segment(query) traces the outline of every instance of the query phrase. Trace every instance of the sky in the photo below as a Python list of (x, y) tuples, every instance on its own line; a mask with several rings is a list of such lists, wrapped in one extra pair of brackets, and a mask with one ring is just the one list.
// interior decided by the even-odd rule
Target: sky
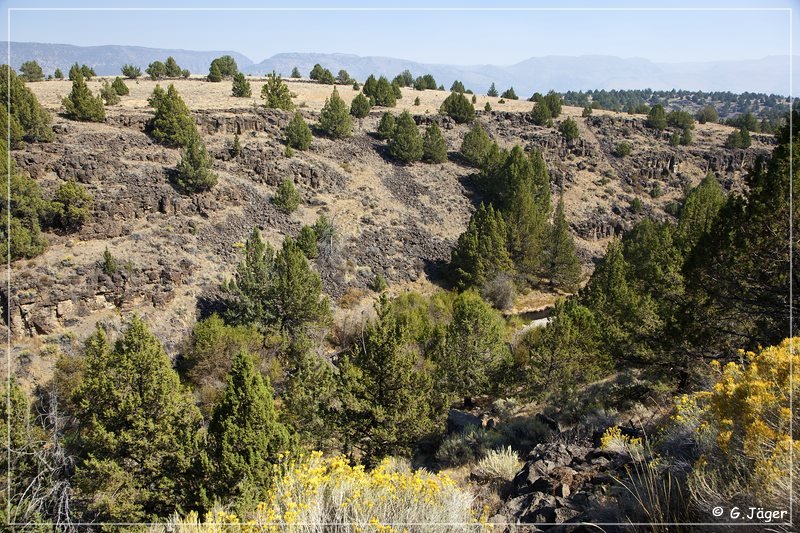
[[(257, 62), (281, 52), (323, 52), (396, 57), (426, 63), (509, 65), (534, 56), (563, 55), (604, 55), (645, 58), (657, 62), (682, 62), (751, 59), (790, 53), (790, 13), (796, 19), (800, 10), (800, 0), (685, 2), (612, 1), (514, 1), (501, 3), (508, 10), (498, 10), (487, 1), (408, 0), (395, 3), (406, 10), (373, 10), (378, 6), (391, 6), (390, 2), (310, 2), (303, 0), (279, 3), (248, 0), (179, 2), (172, 0), (84, 1), (0, 0), (0, 5), (7, 24), (2, 25), (3, 40), (19, 41), (95, 45), (113, 44), (197, 50), (228, 50), (240, 52)], [(251, 8), (288, 6), (290, 10), (258, 11)], [(82, 8), (79, 12), (44, 9), (52, 6)], [(131, 6), (161, 10), (122, 11)], [(586, 10), (586, 5), (595, 8), (625, 8), (620, 10)], [(318, 10), (319, 7), (356, 10)], [(710, 10), (683, 9), (701, 6)], [(168, 12), (164, 8), (187, 9)], [(565, 7), (569, 10), (540, 10)], [(112, 12), (95, 8), (116, 8)], [(667, 5), (673, 10), (658, 10)], [(539, 8), (525, 11), (518, 8)]]

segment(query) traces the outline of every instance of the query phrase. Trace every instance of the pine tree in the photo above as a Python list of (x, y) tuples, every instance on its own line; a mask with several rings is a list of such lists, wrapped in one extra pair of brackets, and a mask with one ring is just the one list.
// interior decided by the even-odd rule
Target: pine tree
[(291, 339), (296, 339), (303, 335), (307, 336), (313, 329), (328, 326), (332, 320), (329, 301), (322, 293), (322, 285), (319, 275), (312, 270), (304, 253), (290, 237), (284, 240), (281, 250), (276, 255), (274, 264), (275, 270), (274, 279), (273, 308), (275, 315), (277, 328)]
[(470, 123), (474, 118), (475, 114), (475, 110), (472, 104), (463, 93), (453, 92), (447, 97), (441, 105), (439, 112), (452, 118), (458, 123)]
[(447, 161), (447, 145), (445, 140), (437, 123), (433, 122), (426, 130), (423, 136), (423, 160), (430, 163), (442, 163)]
[(250, 84), (243, 73), (238, 73), (233, 76), (232, 89), (232, 96), (237, 97), (251, 97), (252, 93)]
[(472, 126), (464, 138), (461, 145), (460, 152), (471, 165), (482, 168), (486, 160), (492, 141), (482, 124), (476, 121)]
[(273, 392), (268, 379), (264, 378), (254, 367), (251, 355), (243, 350), (236, 353), (227, 377), (227, 387), (213, 410), (208, 429), (210, 469), (212, 494), (221, 501), (232, 502), (239, 512), (251, 508), (260, 501), (265, 501), (271, 484), (274, 466), (281, 462), (286, 455), (294, 451), (295, 444), (286, 427), (278, 421), (273, 402)]
[(125, 96), (129, 94), (129, 89), (122, 79), (121, 77), (117, 76), (111, 85), (117, 95), (121, 96)]
[(266, 84), (262, 87), (261, 96), (265, 101), (264, 107), (289, 111), (294, 110), (294, 106), (292, 99), (295, 95), (291, 93), (288, 87), (278, 74), (274, 71), (267, 75)]
[(572, 292), (578, 288), (581, 276), (581, 266), (580, 261), (575, 252), (574, 240), (569, 230), (569, 226), (566, 220), (564, 209), (563, 194), (558, 203), (548, 244), (548, 272), (551, 284), (562, 289)]
[(336, 428), (346, 448), (359, 450), (364, 465), (375, 465), (381, 458), (396, 455), (409, 455), (420, 438), (439, 429), (443, 421), (435, 405), (432, 375), (428, 366), (419, 356), (407, 325), (390, 312), (388, 302), (383, 298), (377, 306), (377, 318), (366, 326), (361, 341), (356, 344), (354, 350), (342, 359), (337, 378), (337, 394), (339, 406), (334, 412)]
[(186, 104), (175, 88), (171, 83), (166, 92), (157, 84), (148, 100), (149, 105), (155, 109), (154, 116), (148, 123), (146, 128), (150, 135), (158, 142), (171, 147), (186, 146), (191, 140), (199, 137), (195, 123)]
[(334, 87), (332, 94), (326, 101), (321, 111), (319, 121), (319, 127), (325, 134), (334, 139), (342, 139), (350, 136), (352, 129), (352, 120), (347, 106), (338, 93), (337, 89)]
[(459, 236), (457, 243), (451, 254), (450, 269), (459, 287), (466, 288), (474, 286), (480, 287), (486, 280), (494, 278), (499, 273), (513, 271), (513, 266), (507, 250), (506, 241), (506, 226), (501, 215), (493, 208), (491, 204), (487, 207), (481, 204), (477, 211), (472, 215), (466, 231)]
[(227, 294), (225, 316), (226, 320), (233, 324), (240, 325), (254, 324), (264, 327), (274, 322), (274, 309), (272, 305), (272, 288), (274, 284), (274, 251), (268, 243), (264, 243), (257, 228), (253, 229), (245, 244), (245, 255), (242, 261), (238, 265), (233, 279), (223, 284), (223, 291)]
[(487, 93), (487, 96), (492, 97), (496, 97), (498, 96), (498, 92), (495, 86), (496, 85), (493, 81)]
[(361, 118), (366, 117), (369, 113), (371, 107), (369, 99), (361, 93), (358, 93), (353, 99), (351, 103), (350, 110), (350, 114), (356, 118)]
[(92, 122), (104, 122), (106, 118), (102, 98), (93, 96), (82, 75), (79, 71), (75, 77), (70, 95), (61, 100), (66, 110), (66, 116), (74, 120)]
[(396, 121), (394, 115), (387, 111), (383, 115), (380, 122), (377, 130), (377, 134), (379, 138), (386, 140), (390, 139), (394, 134), (396, 127)]
[(505, 327), (501, 315), (496, 311), (474, 291), (470, 290), (459, 294), (453, 303), (453, 318), (447, 326), (444, 343), (437, 361), (440, 375), (439, 381), (448, 393), (464, 398), (490, 393), (500, 369), (509, 356), (508, 349), (504, 339)]
[(223, 77), (219, 66), (217, 63), (212, 61), (207, 78), (208, 82), (221, 82)]
[(294, 114), (292, 119), (287, 125), (284, 130), (287, 146), (301, 150), (305, 150), (309, 148), (312, 140), (312, 133), (309, 127), (299, 111)]
[(199, 489), (196, 470), (199, 456), (198, 435), (202, 419), (191, 397), (181, 384), (159, 340), (152, 335), (142, 319), (135, 316), (125, 332), (111, 348), (104, 332), (99, 328), (86, 342), (86, 366), (82, 381), (76, 392), (77, 417), (80, 430), (76, 448), (81, 454), (73, 481), (78, 497), (87, 502), (87, 511), (94, 520), (112, 522), (135, 522), (156, 521), (169, 516), (179, 509), (196, 508)]
[(120, 100), (119, 96), (114, 89), (106, 79), (102, 86), (100, 91), (100, 95), (106, 106), (107, 105), (113, 105), (118, 104)]
[(290, 214), (298, 208), (301, 202), (301, 197), (299, 192), (295, 187), (293, 181), (290, 179), (284, 179), (281, 183), (272, 199), (272, 203), (280, 210), (286, 214)]

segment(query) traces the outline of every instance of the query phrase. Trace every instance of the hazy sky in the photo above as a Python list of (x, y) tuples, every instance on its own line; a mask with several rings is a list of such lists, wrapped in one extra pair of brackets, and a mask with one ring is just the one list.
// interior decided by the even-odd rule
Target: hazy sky
[[(492, 5), (487, 1), (428, 1), (413, 0), (394, 3), (405, 8), (436, 7), (446, 10), (324, 11), (315, 10), (291, 11), (218, 10), (202, 11), (53, 11), (11, 11), (10, 32), (11, 40), (92, 45), (114, 44), (199, 50), (235, 50), (257, 62), (279, 52), (334, 52), (398, 57), (421, 62), (460, 64), (511, 64), (532, 56), (601, 54), (625, 57), (640, 57), (660, 62), (750, 59), (790, 53), (789, 8), (800, 8), (799, 3), (788, 0), (706, 2), (702, 7), (721, 8), (783, 8), (779, 11), (659, 10), (612, 11), (582, 10), (534, 11), (458, 10)], [(79, 7), (83, 8), (112, 7), (246, 8), (270, 6), (367, 8), (382, 5), (378, 2), (330, 2), (294, 0), (280, 4), (275, 2), (200, 0), (189, 2), (133, 0), (126, 2), (84, 0), (80, 1), (0, 0), (4, 18), (10, 8)], [(502, 2), (503, 7), (647, 7), (697, 7), (696, 2), (602, 2)], [(2, 27), (3, 39), (9, 38), (6, 23)]]

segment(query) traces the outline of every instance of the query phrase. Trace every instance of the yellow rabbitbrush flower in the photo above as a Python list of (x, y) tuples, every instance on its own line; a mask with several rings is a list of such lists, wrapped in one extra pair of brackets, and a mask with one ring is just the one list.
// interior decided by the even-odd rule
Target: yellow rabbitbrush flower
[(282, 531), (287, 525), (291, 531), (324, 531), (347, 525), (350, 530), (369, 532), (420, 531), (483, 531), (489, 528), (482, 516), (483, 523), (473, 517), (472, 508), (473, 498), (469, 493), (458, 488), (449, 476), (411, 468), (395, 460), (384, 460), (373, 471), (366, 471), (362, 465), (351, 466), (344, 457), (323, 458), (320, 453), (314, 453), (303, 459), (291, 464), (274, 483), (267, 501), (259, 505), (253, 520), (266, 530)]
[[(800, 337), (756, 352), (740, 352), (743, 362), (725, 364), (711, 389), (680, 398), (676, 403), (676, 410), (673, 420), (676, 425), (692, 428), (696, 442), (705, 443), (707, 449), (695, 466), (694, 478), (697, 485), (708, 493), (712, 488), (724, 497), (727, 489), (744, 498), (751, 498), (750, 504), (764, 505), (788, 501), (790, 471), (800, 472), (798, 465), (800, 443), (789, 434), (790, 421), (794, 415), (794, 425), (800, 422), (789, 408), (790, 396), (800, 390), (800, 359), (797, 352), (800, 347)], [(794, 450), (794, 463), (790, 462), (790, 450)], [(790, 381), (790, 367), (795, 374)]]

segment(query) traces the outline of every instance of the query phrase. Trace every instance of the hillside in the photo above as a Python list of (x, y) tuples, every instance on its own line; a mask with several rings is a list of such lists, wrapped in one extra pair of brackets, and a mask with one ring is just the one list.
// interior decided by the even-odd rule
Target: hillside
[[(258, 100), (229, 97), (229, 84), (186, 80), (173, 82), (191, 109), (213, 157), (221, 181), (212, 191), (189, 197), (180, 194), (168, 183), (167, 172), (178, 163), (179, 151), (155, 144), (142, 130), (151, 113), (145, 102), (156, 83), (139, 79), (119, 105), (109, 107), (106, 124), (77, 123), (58, 116), (60, 98), (69, 91), (69, 81), (29, 84), (44, 106), (55, 114), (55, 143), (35, 144), (13, 154), (19, 165), (49, 190), (62, 180), (78, 179), (96, 199), (95, 216), (78, 234), (48, 236), (51, 245), (43, 256), (13, 264), (10, 321), (15, 355), (27, 347), (31, 339), (71, 330), (82, 339), (99, 319), (116, 321), (132, 312), (145, 316), (171, 352), (177, 349), (194, 320), (214, 310), (219, 286), (240, 259), (240, 245), (256, 225), (275, 246), (323, 213), (333, 220), (342, 235), (336, 260), (317, 264), (326, 290), (339, 305), (338, 317), (348, 316), (348, 308), (368, 308), (372, 295), (366, 288), (377, 273), (384, 275), (395, 294), (412, 287), (422, 291), (447, 283), (441, 270), (480, 197), (475, 194), (469, 177), (476, 172), (456, 155), (467, 128), (435, 113), (446, 92), (405, 90), (395, 112), (409, 108), (420, 125), (437, 120), (442, 126), (451, 156), (448, 163), (398, 165), (386, 156), (385, 143), (372, 136), (383, 110), (376, 108), (366, 118), (355, 121), (354, 136), (345, 142), (316, 137), (310, 150), (285, 158), (281, 132), (291, 114), (257, 107)], [(587, 274), (602, 255), (609, 236), (622, 234), (642, 217), (672, 218), (664, 209), (711, 171), (727, 190), (740, 188), (742, 174), (759, 154), (767, 154), (773, 137), (755, 135), (751, 149), (731, 151), (721, 146), (732, 128), (713, 124), (697, 125), (691, 147), (670, 147), (668, 130), (659, 135), (643, 126), (643, 117), (599, 111), (589, 118), (580, 118), (581, 109), (565, 107), (564, 114), (577, 120), (582, 138), (567, 143), (555, 129), (533, 125), (527, 115), (532, 104), (518, 100), (499, 105), (496, 98), (478, 97), (478, 109), (488, 100), (496, 111), (479, 113), (479, 119), (503, 147), (541, 148), (551, 175), (554, 204), (563, 186), (567, 217)], [(290, 80), (289, 85), (307, 121), (314, 123), (331, 87)], [(302, 192), (303, 206), (289, 217), (276, 210), (269, 200), (284, 177), (293, 179)], [(112, 279), (102, 274), (98, 265), (106, 246), (126, 268)], [(615, 145), (624, 138), (633, 145), (633, 153), (623, 159), (612, 155)], [(228, 152), (235, 133), (240, 135), (243, 154), (233, 159)], [(341, 93), (347, 102), (357, 93), (344, 87)], [(253, 94), (258, 94), (263, 81), (253, 78)], [(93, 80), (88, 85), (96, 91), (101, 81)], [(418, 95), (421, 106), (410, 105)]]

